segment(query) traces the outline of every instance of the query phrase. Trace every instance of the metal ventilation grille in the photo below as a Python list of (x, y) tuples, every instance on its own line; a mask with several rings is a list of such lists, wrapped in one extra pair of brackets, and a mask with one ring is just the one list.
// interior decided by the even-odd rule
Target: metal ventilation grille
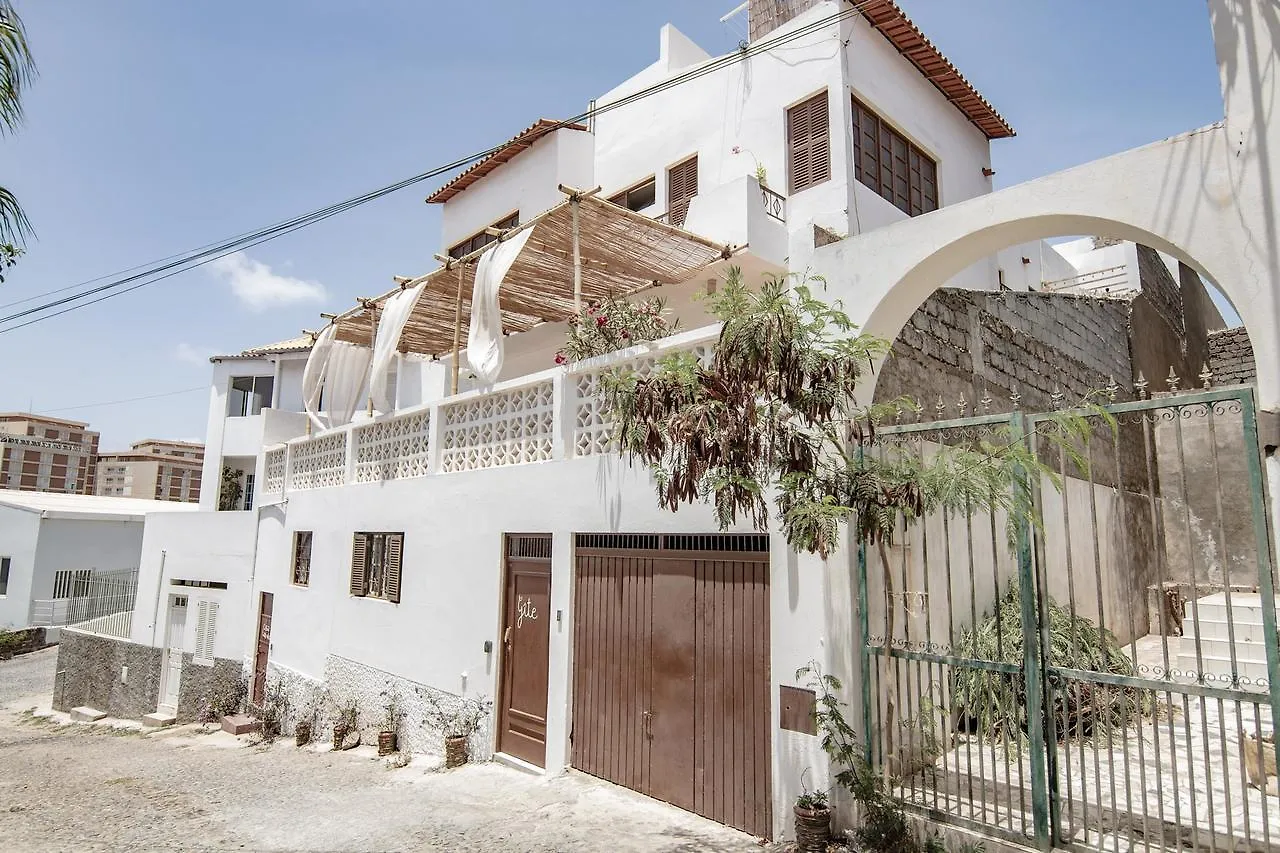
[(583, 548), (629, 550), (658, 550), (660, 546), (660, 534), (593, 533), (581, 533), (576, 535), (576, 547)]
[(685, 534), (581, 533), (576, 535), (576, 547), (583, 548), (618, 550), (652, 550), (755, 553), (768, 553), (768, 534)]
[(549, 560), (552, 556), (552, 537), (548, 535), (508, 535), (507, 540), (508, 556), (517, 557), (545, 559)]

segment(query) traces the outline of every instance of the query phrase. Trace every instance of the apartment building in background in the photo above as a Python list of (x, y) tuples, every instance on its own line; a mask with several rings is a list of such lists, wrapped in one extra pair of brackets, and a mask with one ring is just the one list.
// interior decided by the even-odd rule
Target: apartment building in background
[(88, 429), (88, 423), (27, 413), (0, 413), (0, 447), (2, 451), (0, 462), (0, 488), (28, 491), (52, 492), (70, 494), (93, 494), (100, 433)]
[(132, 443), (130, 450), (103, 454), (98, 457), (96, 484), (96, 495), (198, 503), (200, 499), (201, 477), (205, 446), (196, 443), (150, 439)]

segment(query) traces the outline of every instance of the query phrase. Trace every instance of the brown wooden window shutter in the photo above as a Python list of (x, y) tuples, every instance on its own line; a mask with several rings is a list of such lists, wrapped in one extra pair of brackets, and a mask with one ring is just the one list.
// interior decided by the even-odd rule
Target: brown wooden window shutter
[(698, 194), (698, 162), (697, 155), (670, 168), (668, 172), (668, 200), (669, 224), (679, 227), (683, 225), (691, 200)]
[(386, 581), (385, 590), (386, 599), (393, 603), (400, 603), (401, 569), (403, 542), (403, 533), (396, 533), (387, 535), (387, 548), (385, 562)]
[(787, 133), (789, 180), (789, 193), (795, 193), (825, 181), (831, 177), (831, 164), (828, 98), (826, 91), (787, 110)]
[(353, 541), (353, 551), (350, 580), (350, 594), (354, 596), (365, 596), (367, 591), (366, 582), (367, 542), (365, 535), (361, 533), (355, 533)]
[(852, 105), (855, 178), (912, 217), (938, 208), (937, 165), (935, 161), (854, 97)]

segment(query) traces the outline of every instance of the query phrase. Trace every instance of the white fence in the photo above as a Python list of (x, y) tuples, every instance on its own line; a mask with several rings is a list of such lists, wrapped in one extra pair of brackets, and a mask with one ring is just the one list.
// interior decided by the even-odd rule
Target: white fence
[(487, 391), (467, 393), (267, 449), (265, 458), (264, 495), (279, 495), (287, 491), (319, 489), (355, 483), (371, 483), (611, 453), (613, 425), (608, 418), (600, 395), (601, 375), (622, 367), (647, 375), (663, 357), (676, 352), (690, 352), (705, 364), (709, 363), (719, 328), (713, 326), (500, 384)]
[(137, 569), (120, 571), (66, 570), (70, 581), (57, 583), (55, 591), (56, 598), (33, 601), (33, 625), (49, 627), (73, 627), (94, 633), (127, 639), (130, 635), (132, 613), (137, 593)]

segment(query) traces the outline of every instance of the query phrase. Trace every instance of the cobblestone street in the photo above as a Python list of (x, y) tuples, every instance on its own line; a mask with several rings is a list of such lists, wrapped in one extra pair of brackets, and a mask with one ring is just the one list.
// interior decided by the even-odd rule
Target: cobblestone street
[(245, 851), (354, 853), (358, 851), (723, 851), (727, 853), (760, 849), (753, 838), (577, 773), (545, 780), (492, 763), (437, 773), (430, 758), (419, 756), (406, 768), (389, 769), (365, 747), (343, 754), (297, 748), (287, 739), (269, 747), (253, 746), (224, 733), (189, 727), (144, 735), (135, 730), (60, 724), (33, 718), (30, 708), (48, 704), (57, 652), (52, 649), (0, 663), (0, 774), (0, 849), (7, 851)]

